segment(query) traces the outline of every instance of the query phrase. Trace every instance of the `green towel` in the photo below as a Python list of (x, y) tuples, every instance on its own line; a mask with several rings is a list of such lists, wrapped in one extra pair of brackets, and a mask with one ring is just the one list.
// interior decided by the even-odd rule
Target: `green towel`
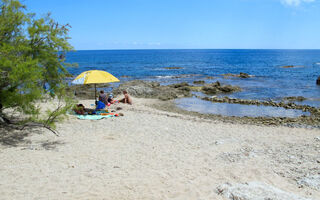
[(101, 120), (99, 119), (114, 117), (114, 115), (77, 115), (77, 118), (80, 119), (95, 120)]

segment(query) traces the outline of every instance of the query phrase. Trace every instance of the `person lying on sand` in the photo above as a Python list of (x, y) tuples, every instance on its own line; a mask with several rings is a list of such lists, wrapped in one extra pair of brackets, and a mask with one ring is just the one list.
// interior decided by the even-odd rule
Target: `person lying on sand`
[(130, 96), (128, 94), (126, 90), (123, 91), (124, 96), (125, 97), (118, 102), (130, 104), (131, 105), (132, 104), (132, 100)]
[(85, 115), (85, 108), (83, 104), (78, 104), (74, 106), (73, 110), (76, 114), (81, 115)]

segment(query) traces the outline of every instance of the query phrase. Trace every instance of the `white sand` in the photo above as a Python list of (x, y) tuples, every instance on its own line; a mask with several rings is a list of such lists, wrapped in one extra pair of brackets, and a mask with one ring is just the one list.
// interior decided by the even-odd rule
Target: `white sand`
[[(308, 187), (298, 188), (297, 179), (309, 174), (320, 173), (316, 157), (320, 158), (320, 140), (314, 139), (320, 136), (320, 131), (282, 127), (262, 127), (250, 125), (230, 124), (155, 110), (147, 105), (156, 102), (155, 100), (134, 99), (134, 106), (122, 105), (124, 117), (112, 118), (95, 121), (79, 120), (72, 116), (64, 122), (58, 125), (60, 138), (45, 130), (43, 134), (33, 133), (27, 137), (15, 147), (0, 145), (0, 199), (106, 199), (110, 200), (133, 199), (179, 199), (183, 200), (194, 199), (225, 199), (216, 192), (218, 186), (227, 182), (232, 183), (259, 182), (270, 185), (292, 194), (312, 199), (320, 199), (320, 191)], [(86, 106), (91, 102), (85, 100)]]

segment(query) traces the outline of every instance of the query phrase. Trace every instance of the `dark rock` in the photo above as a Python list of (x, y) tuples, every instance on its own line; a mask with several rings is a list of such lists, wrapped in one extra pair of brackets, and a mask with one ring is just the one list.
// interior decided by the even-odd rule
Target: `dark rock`
[(293, 68), (295, 66), (291, 65), (287, 65), (289, 66), (282, 66), (282, 68)]
[(190, 85), (186, 82), (181, 82), (183, 83), (179, 83), (170, 85), (170, 87), (177, 88), (186, 87)]
[(171, 85), (165, 86), (161, 86), (160, 83), (156, 82), (148, 82), (140, 80), (135, 80), (133, 81), (125, 82), (118, 87), (113, 90), (113, 94), (117, 95), (121, 94), (123, 90), (125, 90), (131, 95), (135, 97), (146, 98), (154, 98), (164, 100), (169, 100), (181, 97), (186, 97), (191, 96), (191, 90), (189, 87), (188, 83), (179, 83)]
[(250, 78), (250, 75), (249, 74), (240, 72), (240, 73), (239, 77), (242, 78)]
[(286, 65), (288, 66), (283, 66), (280, 68), (298, 68), (305, 67), (303, 66), (299, 65), (301, 66), (297, 65)]
[(203, 85), (202, 90), (205, 94), (216, 94), (220, 91), (215, 87), (209, 86), (204, 86)]
[(225, 86), (220, 87), (220, 90), (225, 93), (227, 93), (239, 91), (241, 90), (240, 87), (236, 86), (229, 85), (225, 85)]
[(201, 80), (197, 80), (199, 81), (194, 81), (193, 84), (196, 84), (201, 85), (205, 84), (205, 81)]
[(184, 69), (181, 67), (165, 67), (165, 69), (170, 69), (168, 70), (175, 69)]
[(220, 82), (218, 81), (215, 82), (211, 84), (207, 84), (203, 86), (201, 90), (206, 94), (211, 95), (221, 93), (227, 93), (239, 91), (241, 90), (240, 87), (236, 86), (227, 85), (221, 86)]
[(316, 81), (316, 84), (319, 85), (320, 85), (320, 76), (319, 76)]
[(289, 97), (284, 97), (283, 100), (292, 101), (297, 101), (301, 102), (307, 99), (308, 98), (306, 98), (302, 96), (293, 96)]
[(225, 78), (235, 77), (240, 78), (249, 78), (253, 76), (246, 73), (240, 72), (240, 74), (233, 74), (231, 73), (223, 74), (221, 75)]
[(184, 91), (190, 92), (191, 90), (191, 88), (187, 86), (183, 86), (185, 87), (180, 87), (177, 89)]

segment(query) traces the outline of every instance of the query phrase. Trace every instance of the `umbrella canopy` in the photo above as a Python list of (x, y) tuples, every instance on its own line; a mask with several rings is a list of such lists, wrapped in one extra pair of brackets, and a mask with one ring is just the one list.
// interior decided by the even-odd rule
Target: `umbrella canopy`
[(97, 70), (89, 70), (91, 71), (87, 71), (83, 72), (75, 78), (72, 82), (74, 84), (93, 84), (106, 83), (115, 82), (119, 82), (119, 79), (118, 79), (111, 74), (105, 71)]
[(96, 97), (96, 84), (105, 83), (115, 82), (119, 82), (120, 80), (115, 77), (111, 74), (105, 71), (97, 70), (91, 70), (83, 72), (75, 78), (72, 82), (74, 84), (94, 84), (95, 86), (95, 99)]

